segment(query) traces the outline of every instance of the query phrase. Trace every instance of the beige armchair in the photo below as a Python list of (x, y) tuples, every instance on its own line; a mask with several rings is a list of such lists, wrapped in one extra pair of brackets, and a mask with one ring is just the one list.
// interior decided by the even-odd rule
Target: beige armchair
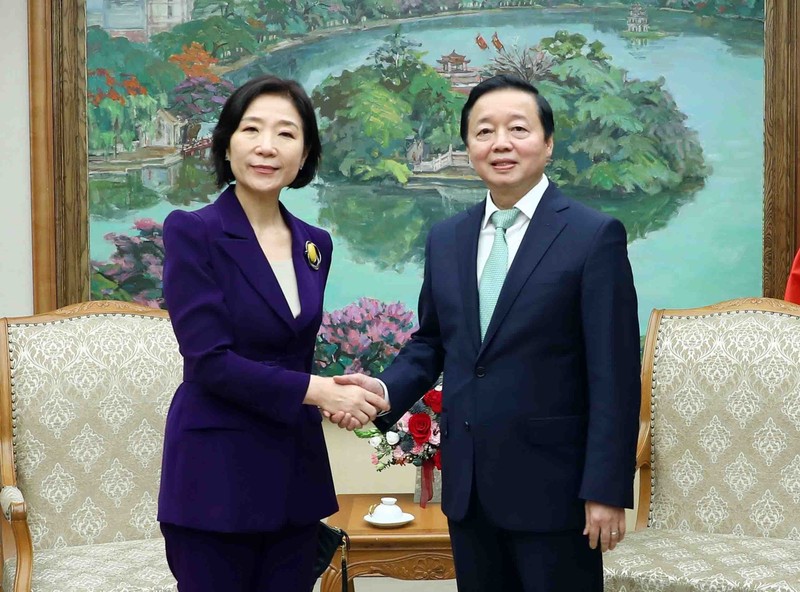
[(641, 482), (636, 532), (630, 533), (616, 550), (604, 555), (606, 592), (631, 592), (744, 591), (800, 592), (800, 307), (778, 300), (756, 298), (730, 301), (698, 309), (653, 311), (647, 333), (643, 364), (643, 394), (638, 454)]
[(156, 513), (164, 422), (173, 392), (181, 378), (182, 364), (172, 329), (165, 312), (119, 302), (90, 302), (33, 317), (0, 319), (0, 485), (0, 502), (6, 534), (13, 533), (13, 549), (3, 548), (3, 590), (49, 592), (157, 592), (177, 590), (167, 565)]

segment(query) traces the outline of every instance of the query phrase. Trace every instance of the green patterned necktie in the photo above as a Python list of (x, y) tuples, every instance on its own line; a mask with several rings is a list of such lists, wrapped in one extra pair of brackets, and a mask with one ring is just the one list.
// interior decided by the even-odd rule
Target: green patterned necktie
[(519, 211), (516, 207), (508, 210), (497, 210), (491, 216), (491, 220), (495, 227), (495, 234), (490, 253), (482, 273), (479, 284), (481, 338), (484, 338), (507, 273), (508, 265), (508, 249), (505, 232), (513, 223)]

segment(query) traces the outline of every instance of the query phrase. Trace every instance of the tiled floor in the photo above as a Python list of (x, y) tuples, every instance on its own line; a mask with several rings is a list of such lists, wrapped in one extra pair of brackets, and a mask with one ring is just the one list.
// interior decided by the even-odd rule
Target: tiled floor
[[(439, 581), (404, 581), (381, 577), (361, 577), (354, 580), (356, 592), (457, 592), (455, 580)], [(319, 581), (313, 591), (319, 592)]]

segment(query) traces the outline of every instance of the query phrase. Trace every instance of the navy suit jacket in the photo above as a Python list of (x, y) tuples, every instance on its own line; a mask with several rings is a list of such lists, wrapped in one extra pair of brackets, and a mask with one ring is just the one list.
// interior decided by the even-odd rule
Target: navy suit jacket
[(420, 328), (380, 378), (387, 384), (393, 410), (375, 422), (385, 431), (444, 372), (441, 451), (444, 513), (455, 521), (465, 517), (474, 488), (489, 518), (501, 528), (542, 532), (580, 528), (585, 524), (584, 499), (621, 507), (632, 507), (640, 391), (639, 333), (636, 298), (622, 223), (566, 197), (551, 183), (542, 197), (508, 273), (484, 340), (480, 338), (476, 263), (478, 239), (485, 206), (483, 202), (461, 214), (435, 225), (428, 236), (424, 277), (419, 303)]
[[(160, 521), (198, 529), (225, 532), (274, 531), (288, 524), (309, 524), (338, 510), (318, 408), (302, 404), (309, 383), (316, 336), (321, 322), (323, 295), (331, 262), (332, 242), (327, 232), (304, 223), (281, 206), (281, 212), (292, 233), (292, 254), (302, 308), (299, 318), (293, 318), (277, 280), (232, 187), (227, 188), (214, 203), (195, 212), (173, 211), (164, 222), (164, 293), (184, 363), (183, 382), (176, 391), (167, 417), (158, 516)], [(316, 244), (323, 260), (318, 270), (310, 268), (305, 253), (306, 240)]]

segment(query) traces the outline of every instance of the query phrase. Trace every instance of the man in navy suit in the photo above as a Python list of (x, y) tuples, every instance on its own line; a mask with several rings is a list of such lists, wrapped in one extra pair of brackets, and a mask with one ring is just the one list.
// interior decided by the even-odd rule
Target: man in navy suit
[[(622, 223), (568, 198), (543, 174), (553, 149), (554, 116), (548, 103), (528, 82), (503, 74), (484, 81), (473, 89), (462, 111), (461, 134), (475, 170), (488, 187), (487, 199), (465, 212), (435, 225), (428, 236), (424, 277), (419, 303), (420, 328), (379, 380), (361, 375), (337, 378), (389, 396), (392, 410), (375, 421), (386, 430), (444, 373), (443, 406), (441, 417), (442, 509), (448, 517), (459, 591), (585, 592), (602, 590), (602, 552), (613, 548), (625, 537), (625, 507), (632, 507), (640, 390), (639, 332), (636, 297)], [(349, 426), (347, 417), (337, 413), (331, 420)]]

